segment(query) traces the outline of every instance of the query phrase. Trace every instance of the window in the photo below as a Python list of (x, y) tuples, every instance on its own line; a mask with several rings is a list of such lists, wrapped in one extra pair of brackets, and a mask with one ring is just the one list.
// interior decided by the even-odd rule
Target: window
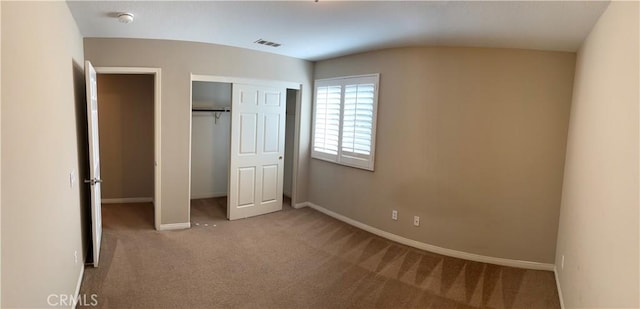
[(315, 95), (312, 152), (312, 157), (344, 165), (374, 171), (375, 138), (379, 74), (315, 80)]

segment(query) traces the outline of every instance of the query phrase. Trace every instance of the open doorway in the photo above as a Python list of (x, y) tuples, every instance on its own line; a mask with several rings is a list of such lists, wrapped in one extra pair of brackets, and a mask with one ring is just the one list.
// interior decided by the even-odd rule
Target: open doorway
[(152, 204), (154, 187), (153, 179), (154, 159), (153, 134), (154, 122), (154, 79), (153, 75), (133, 74), (97, 74), (98, 103), (98, 117), (102, 186), (102, 201), (103, 207), (123, 207), (128, 209), (117, 213), (131, 216), (123, 222), (134, 221), (143, 226), (154, 227), (153, 208)]
[[(234, 94), (234, 85), (232, 80), (214, 81), (207, 78), (198, 79), (194, 78), (192, 82), (191, 152), (190, 187), (190, 215), (192, 227), (207, 226), (225, 221), (229, 218), (228, 208), (228, 197), (231, 190), (229, 183), (230, 176), (232, 123), (232, 102)], [(295, 174), (294, 151), (296, 135), (296, 108), (299, 98), (299, 89), (287, 89), (282, 94), (287, 97), (283, 102), (286, 106), (286, 122), (281, 122), (285, 131), (282, 137), (284, 141), (284, 170), (281, 181), (282, 188), (282, 209), (291, 209), (291, 198), (294, 193)]]
[(127, 211), (103, 212), (103, 214), (115, 213), (126, 214), (130, 217), (108, 221), (117, 224), (127, 224), (135, 221), (152, 229), (159, 229), (160, 201), (160, 174), (159, 170), (160, 136), (159, 126), (160, 112), (160, 70), (147, 68), (97, 68), (98, 119), (100, 151), (100, 164), (102, 183), (102, 203), (104, 207), (121, 208)]

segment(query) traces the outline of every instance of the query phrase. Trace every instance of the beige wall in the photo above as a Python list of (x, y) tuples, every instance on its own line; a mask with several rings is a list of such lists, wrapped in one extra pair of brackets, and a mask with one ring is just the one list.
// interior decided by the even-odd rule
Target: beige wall
[(154, 126), (153, 122), (154, 112), (154, 76), (142, 74), (98, 74), (99, 124), (100, 154), (102, 186), (102, 198), (107, 199), (134, 198), (153, 198), (154, 170)]
[[(36, 2), (2, 2), (2, 9), (2, 144), (2, 264), (2, 307), (46, 307), (48, 294), (73, 294), (82, 268), (85, 249), (82, 236), (83, 217), (86, 213), (81, 207), (81, 192), (77, 177), (74, 187), (70, 187), (70, 172), (75, 171), (78, 176), (81, 165), (79, 158), (86, 142), (78, 133), (86, 129), (78, 127), (87, 120), (83, 97), (84, 91), (82, 38), (65, 2), (48, 3)], [(74, 254), (78, 252), (78, 263), (74, 263)]]
[(639, 174), (639, 88), (640, 82), (639, 2), (612, 2), (593, 29), (578, 53), (568, 141), (556, 260), (560, 284), (566, 308), (606, 307), (611, 308), (640, 308), (639, 263)]
[[(191, 116), (190, 103), (190, 74), (196, 74), (298, 82), (303, 84), (303, 97), (302, 104), (300, 166), (298, 178), (306, 179), (309, 138), (310, 134), (311, 84), (313, 64), (307, 61), (261, 52), (225, 46), (198, 43), (158, 40), (118, 39), (85, 39), (85, 56), (97, 66), (117, 66), (158, 67), (162, 69), (162, 110), (161, 121), (162, 139), (161, 143), (162, 167), (162, 207), (161, 220), (162, 224), (189, 222), (188, 214), (189, 206), (189, 125)], [(298, 189), (298, 201), (307, 200), (306, 188), (303, 183)]]
[[(403, 48), (366, 53), (318, 62), (315, 68), (315, 79), (372, 73), (380, 73), (375, 172), (345, 167), (314, 159), (310, 160), (309, 196), (311, 202), (371, 226), (417, 241), (446, 248), (493, 257), (547, 263), (553, 263), (561, 192), (562, 176), (575, 58), (573, 53), (546, 52), (500, 49), (458, 48)], [(413, 215), (421, 216), (420, 228), (412, 225)], [(391, 209), (399, 210), (399, 221), (391, 220)]]

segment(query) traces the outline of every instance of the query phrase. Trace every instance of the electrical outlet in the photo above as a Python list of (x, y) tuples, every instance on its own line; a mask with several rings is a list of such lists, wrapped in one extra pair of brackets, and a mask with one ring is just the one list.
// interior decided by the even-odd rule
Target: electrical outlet
[(418, 216), (414, 216), (414, 226), (419, 226), (420, 222), (420, 217)]
[(398, 214), (397, 210), (392, 210), (392, 219), (394, 220), (398, 220)]
[(78, 262), (78, 257), (77, 252), (78, 254), (77, 250), (75, 251), (74, 252), (74, 259), (76, 265)]
[(561, 257), (561, 270), (565, 269), (564, 268), (565, 257), (563, 254)]

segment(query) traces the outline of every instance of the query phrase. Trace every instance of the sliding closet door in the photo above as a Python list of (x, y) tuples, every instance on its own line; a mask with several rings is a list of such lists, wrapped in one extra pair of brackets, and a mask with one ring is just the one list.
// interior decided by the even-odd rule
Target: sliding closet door
[(230, 173), (228, 203), (228, 218), (232, 220), (274, 212), (282, 209), (285, 129), (286, 119), (286, 89), (253, 85), (233, 84), (231, 138)]

